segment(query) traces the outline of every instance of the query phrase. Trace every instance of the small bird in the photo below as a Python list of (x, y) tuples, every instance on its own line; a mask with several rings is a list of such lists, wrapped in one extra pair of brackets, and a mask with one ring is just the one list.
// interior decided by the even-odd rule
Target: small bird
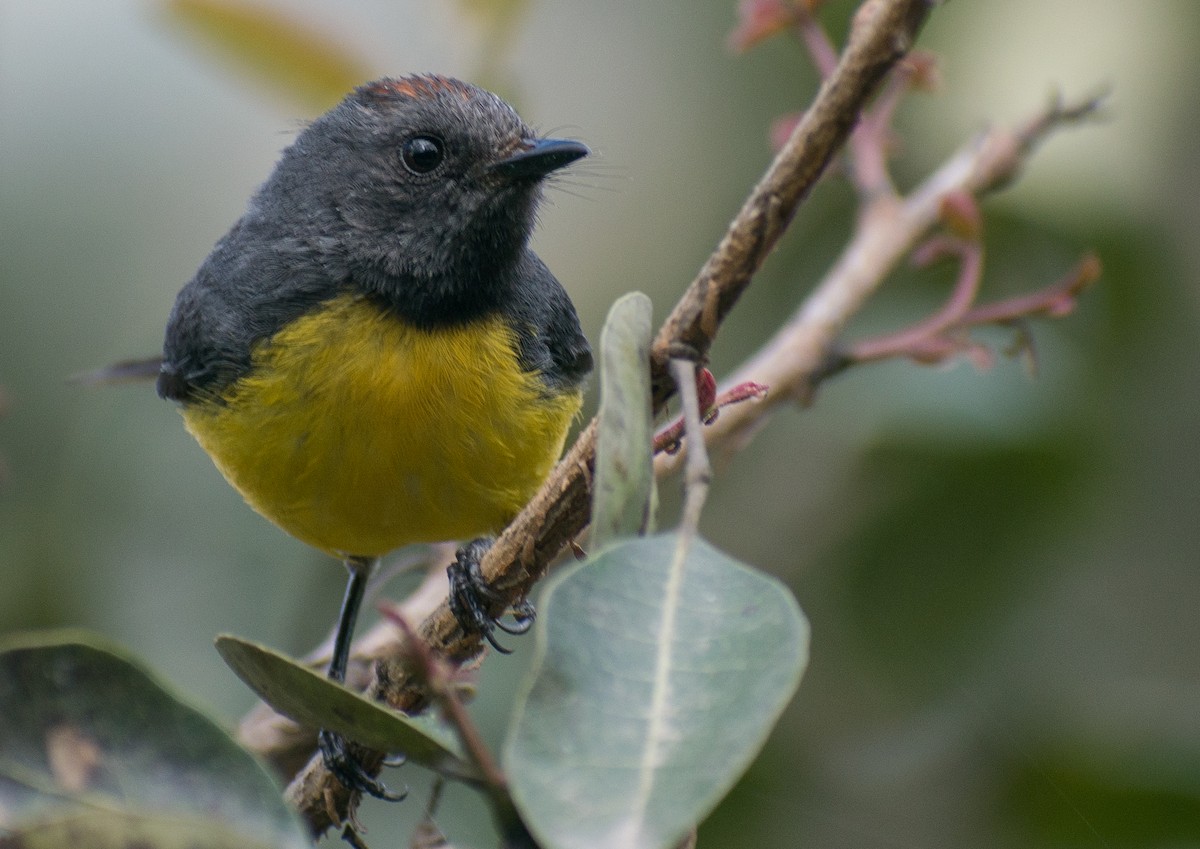
[[(350, 572), (327, 675), (341, 683), (367, 576), (382, 554), (411, 543), (469, 539), (451, 569), (451, 606), (464, 629), (475, 629), (494, 644), (487, 591), (478, 574), (478, 560), (492, 536), (511, 520), (546, 477), (581, 406), (582, 385), (593, 359), (568, 294), (528, 245), (545, 178), (589, 153), (578, 141), (539, 137), (503, 99), (472, 85), (442, 76), (420, 75), (367, 82), (300, 133), (237, 221), (178, 295), (167, 326), (157, 389), (162, 397), (178, 402), (186, 427), (248, 504), (289, 534), (342, 561)], [(344, 739), (322, 730), (319, 743), (327, 766), (347, 787), (384, 798), (396, 798), (351, 757)], [(529, 626), (524, 614), (509, 631)]]

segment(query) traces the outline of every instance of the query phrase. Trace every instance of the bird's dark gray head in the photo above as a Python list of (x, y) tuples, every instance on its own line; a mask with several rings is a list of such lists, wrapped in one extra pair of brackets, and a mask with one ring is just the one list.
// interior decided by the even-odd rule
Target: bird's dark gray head
[(440, 313), (462, 320), (465, 313), (486, 310), (494, 299), (503, 297), (504, 275), (515, 266), (532, 230), (543, 179), (551, 172), (587, 154), (587, 148), (575, 141), (540, 139), (501, 98), (469, 84), (437, 75), (378, 80), (362, 86), (300, 133), (252, 204), (248, 216), (263, 215), (290, 222), (300, 230), (286, 235), (303, 240), (335, 266), (343, 266), (350, 284), (376, 294), (415, 320), (438, 322)]

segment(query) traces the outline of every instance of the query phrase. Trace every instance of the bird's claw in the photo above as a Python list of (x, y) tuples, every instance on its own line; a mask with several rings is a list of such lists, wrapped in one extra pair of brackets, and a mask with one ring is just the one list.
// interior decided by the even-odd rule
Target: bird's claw
[(529, 631), (535, 620), (535, 609), (527, 599), (512, 608), (513, 624), (506, 623), (490, 614), (489, 608), (501, 603), (502, 599), (485, 581), (480, 570), (480, 562), (492, 543), (491, 539), (479, 538), (457, 550), (455, 560), (447, 569), (450, 584), (449, 603), (451, 611), (465, 632), (480, 634), (497, 652), (510, 655), (511, 651), (493, 637), (496, 629), (512, 635), (520, 635)]
[[(323, 729), (318, 734), (319, 746), (325, 768), (349, 790), (363, 793), (387, 801), (402, 801), (408, 794), (407, 789), (398, 792), (390, 790), (386, 785), (368, 773), (359, 761), (350, 751), (347, 741), (342, 736)], [(396, 755), (384, 760), (384, 765), (395, 765)], [(399, 756), (399, 763), (403, 763), (403, 756)]]

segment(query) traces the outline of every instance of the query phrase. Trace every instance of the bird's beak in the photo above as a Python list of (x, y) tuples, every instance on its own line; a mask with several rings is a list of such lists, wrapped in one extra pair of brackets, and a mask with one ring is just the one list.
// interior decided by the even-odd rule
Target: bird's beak
[(536, 180), (587, 155), (590, 151), (585, 145), (577, 141), (562, 139), (539, 139), (525, 141), (517, 152), (491, 165), (489, 170), (494, 174), (508, 180)]

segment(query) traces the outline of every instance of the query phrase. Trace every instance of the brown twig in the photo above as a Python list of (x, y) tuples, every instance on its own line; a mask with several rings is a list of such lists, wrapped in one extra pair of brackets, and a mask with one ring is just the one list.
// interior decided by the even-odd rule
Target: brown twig
[[(799, 202), (807, 195), (846, 138), (881, 79), (907, 53), (932, 6), (931, 0), (867, 0), (859, 9), (839, 63), (758, 185), (754, 188), (718, 246), (660, 329), (651, 352), (654, 408), (659, 411), (675, 390), (668, 371), (668, 361), (677, 353), (702, 362), (722, 322), (793, 217)], [(582, 530), (588, 520), (591, 470), (594, 459), (596, 425), (589, 424), (534, 498), (499, 538), (481, 564), (482, 575), (508, 604), (526, 595), (560, 550)], [(331, 776), (316, 756), (294, 780), (286, 793), (316, 835), (325, 831), (336, 820), (348, 816), (357, 800)], [(369, 694), (401, 710), (413, 710), (427, 705), (428, 697), (407, 672), (402, 657), (381, 657)], [(444, 603), (419, 626), (419, 637), (450, 662), (467, 660), (481, 651), (479, 637), (464, 635)]]
[(823, 83), (816, 98), (741, 209), (723, 239), (659, 331), (650, 355), (656, 408), (674, 390), (667, 371), (667, 360), (681, 347), (703, 360), (721, 323), (789, 223), (800, 201), (805, 197), (847, 137), (883, 75), (907, 53), (932, 4), (927, 0), (867, 0), (856, 12), (849, 39), (835, 72)]

